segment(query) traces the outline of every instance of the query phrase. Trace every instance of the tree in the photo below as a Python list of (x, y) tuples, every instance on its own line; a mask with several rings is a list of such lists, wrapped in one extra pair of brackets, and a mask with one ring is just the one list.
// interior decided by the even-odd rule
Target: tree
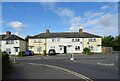
[(112, 48), (116, 51), (120, 50), (120, 35), (118, 36), (114, 36), (116, 37), (110, 36), (106, 36), (102, 38), (102, 46), (109, 47), (114, 47)]
[(28, 34), (25, 38), (25, 40), (27, 43), (30, 36)]
[(111, 47), (112, 45), (113, 40), (114, 42), (114, 36), (113, 38), (110, 34), (110, 36), (106, 36), (103, 38), (102, 39), (102, 45), (106, 47)]

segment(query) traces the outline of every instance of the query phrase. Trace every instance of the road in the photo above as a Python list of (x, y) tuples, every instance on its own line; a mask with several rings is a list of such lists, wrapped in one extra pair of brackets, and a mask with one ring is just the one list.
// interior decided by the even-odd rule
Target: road
[[(5, 76), (4, 80), (9, 79), (81, 79), (78, 77), (73, 75), (66, 72), (62, 71), (58, 69), (48, 68), (50, 67), (39, 65), (32, 65), (25, 63), (18, 63), (20, 64), (16, 64), (14, 68), (14, 69), (11, 70), (13, 71)], [(83, 81), (82, 79), (81, 81)]]
[(113, 60), (114, 57), (114, 59), (116, 58), (116, 54), (114, 55), (99, 55), (83, 56), (83, 55), (79, 57), (76, 54), (75, 59), (75, 61), (70, 61), (69, 59), (69, 55), (63, 55), (53, 56), (49, 56), (43, 57), (43, 59), (40, 58), (40, 56), (34, 57), (35, 56), (25, 57), (19, 58), (18, 57), (17, 62), (21, 63), (30, 64), (28, 63), (41, 64), (45, 64), (57, 66), (68, 69), (72, 71), (76, 72), (85, 76), (93, 80), (104, 79), (111, 79), (112, 81), (116, 81), (113, 79), (118, 79), (118, 67), (114, 66), (103, 66), (95, 64), (99, 61), (100, 62), (104, 62), (102, 61), (108, 60), (108, 58)]

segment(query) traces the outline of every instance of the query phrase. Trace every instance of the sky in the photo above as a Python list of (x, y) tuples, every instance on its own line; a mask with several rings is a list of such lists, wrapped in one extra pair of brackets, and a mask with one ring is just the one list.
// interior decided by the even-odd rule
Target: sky
[(32, 36), (40, 33), (45, 32), (46, 28), (50, 30), (50, 32), (75, 32), (77, 31), (78, 33), (79, 28), (83, 27), (83, 31), (94, 34), (102, 36), (106, 36), (110, 35), (114, 36), (118, 35), (118, 3), (116, 2), (2, 2), (2, 18), (0, 21), (0, 26), (2, 27), (2, 31), (0, 31), (0, 33), (4, 33), (9, 30), (10, 31), (14, 34), (18, 35), (24, 38), (25, 37), (28, 35)]

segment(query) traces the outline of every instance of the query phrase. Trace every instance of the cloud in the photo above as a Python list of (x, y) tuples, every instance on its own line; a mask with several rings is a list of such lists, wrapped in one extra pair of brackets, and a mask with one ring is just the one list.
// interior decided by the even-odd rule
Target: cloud
[(101, 33), (103, 35), (108, 35), (114, 33), (115, 35), (118, 31), (117, 32), (118, 28), (118, 14), (116, 13), (114, 14), (109, 13), (105, 14), (101, 16), (98, 18), (92, 20), (88, 22), (84, 23), (84, 25), (87, 29), (87, 27), (90, 28), (86, 30), (90, 30), (88, 31), (95, 33), (99, 33), (100, 34)]
[(56, 12), (61, 16), (74, 17), (74, 12), (71, 10), (67, 8), (58, 8)]
[(84, 15), (84, 19), (87, 19), (88, 21), (95, 18), (102, 16), (104, 13), (102, 12), (93, 12), (87, 11), (89, 12), (85, 12)]
[(39, 3), (43, 5), (45, 10), (50, 10), (59, 15), (60, 16), (69, 17), (73, 17), (74, 16), (74, 12), (71, 10), (67, 8), (61, 7), (56, 7), (56, 4), (52, 2), (53, 3), (47, 3), (43, 2), (45, 3)]
[(108, 9), (110, 7), (107, 5), (103, 6), (102, 5), (101, 9), (104, 10)]
[(20, 29), (25, 26), (22, 22), (18, 21), (13, 21), (7, 24), (9, 25), (7, 26), (15, 28), (16, 30), (19, 29)]
[[(117, 15), (118, 16), (116, 12), (115, 13), (111, 13), (111, 11), (107, 12), (108, 13), (100, 11), (98, 12), (88, 11), (83, 14), (83, 16), (76, 16), (75, 12), (72, 10), (68, 8), (64, 7), (57, 7), (55, 3), (46, 3), (43, 5), (45, 9), (53, 11), (55, 13), (60, 16), (66, 18), (67, 16), (67, 20), (66, 22), (70, 27), (69, 26), (69, 31), (78, 31), (79, 27), (83, 27), (88, 31), (96, 34), (97, 32), (100, 35), (110, 35), (112, 33), (116, 34), (118, 25), (118, 19)], [(110, 7), (111, 8), (108, 4), (108, 6), (106, 5), (107, 6), (102, 6), (101, 9), (106, 9)], [(116, 5), (115, 3), (114, 7)], [(116, 8), (113, 9), (116, 10)]]
[(69, 30), (72, 31), (78, 31), (79, 27), (81, 24), (81, 18), (82, 17), (79, 16), (71, 18), (69, 22), (70, 26)]
[(71, 31), (73, 31), (73, 29), (75, 29), (74, 32), (76, 30), (80, 24), (81, 18), (80, 16), (75, 16), (75, 12), (72, 10), (68, 8), (64, 7), (57, 7), (55, 3), (39, 3), (43, 5), (45, 10), (48, 9), (46, 10), (51, 10), (52, 11), (58, 15), (65, 18), (67, 17), (67, 21), (66, 21), (68, 25), (69, 23), (70, 28), (68, 29)]
[(16, 29), (15, 30), (17, 35), (20, 33), (24, 26), (25, 28), (25, 25), (21, 22), (19, 21), (13, 21), (8, 23), (8, 27)]

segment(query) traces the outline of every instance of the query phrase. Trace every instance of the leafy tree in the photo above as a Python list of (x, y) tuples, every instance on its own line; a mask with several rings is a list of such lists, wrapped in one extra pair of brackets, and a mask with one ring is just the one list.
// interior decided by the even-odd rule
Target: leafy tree
[(114, 40), (114, 36), (113, 38), (110, 34), (110, 36), (106, 36), (103, 38), (102, 39), (102, 45), (107, 47), (111, 47), (113, 43), (112, 43)]
[(27, 43), (30, 36), (28, 34), (25, 38), (25, 40)]
[(102, 38), (102, 46), (109, 47), (113, 47), (113, 49), (117, 51), (120, 50), (120, 35), (115, 37), (111, 36), (106, 36)]

